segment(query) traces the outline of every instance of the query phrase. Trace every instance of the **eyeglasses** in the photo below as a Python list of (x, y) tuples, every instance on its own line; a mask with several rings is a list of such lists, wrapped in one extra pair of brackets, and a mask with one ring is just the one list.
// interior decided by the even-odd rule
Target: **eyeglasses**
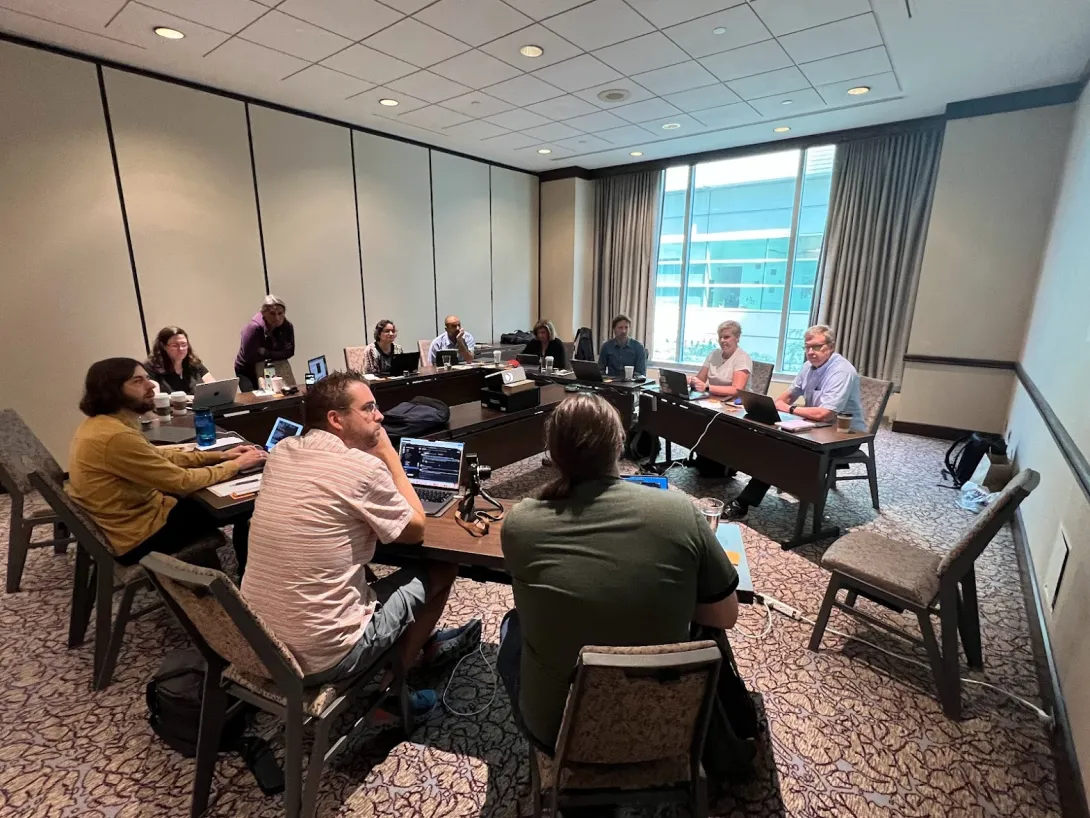
[(359, 409), (361, 413), (373, 415), (378, 409), (378, 405), (375, 401), (371, 401), (362, 405)]
[(822, 349), (828, 345), (826, 341), (821, 343), (811, 344), (805, 344), (805, 351), (818, 351)]

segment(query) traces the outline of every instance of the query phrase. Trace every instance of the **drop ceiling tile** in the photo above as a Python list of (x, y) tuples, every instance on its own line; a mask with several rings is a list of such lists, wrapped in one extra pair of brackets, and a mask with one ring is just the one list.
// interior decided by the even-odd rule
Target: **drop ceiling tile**
[(825, 102), (817, 92), (811, 88), (807, 88), (784, 94), (771, 96), (753, 100), (749, 104), (765, 118), (785, 118), (826, 108)]
[(524, 106), (562, 95), (562, 91), (535, 77), (528, 75), (524, 75), (487, 87), (487, 93), (515, 105)]
[(412, 14), (420, 10), (434, 2), (434, 0), (382, 0), (383, 4), (391, 7), (405, 14)]
[(282, 81), (279, 87), (288, 92), (301, 94), (316, 101), (323, 100), (342, 100), (369, 90), (374, 84), (356, 78), (330, 69), (320, 65), (312, 65)]
[(368, 46), (389, 55), (421, 67), (426, 67), (442, 61), (468, 50), (468, 46), (453, 38), (412, 18), (406, 18), (368, 38), (363, 42)]
[(641, 85), (656, 94), (661, 96), (719, 83), (718, 79), (697, 62), (693, 60), (640, 74), (635, 74), (632, 78)]
[(556, 144), (559, 148), (572, 151), (577, 154), (611, 149), (615, 147), (612, 143), (595, 136), (588, 134), (581, 134), (581, 135), (557, 141)]
[[(427, 106), (426, 102), (386, 87), (377, 87), (357, 95), (346, 101), (347, 104), (356, 106), (359, 110), (391, 118), (395, 118), (401, 114)], [(400, 103), (393, 107), (382, 106), (379, 101), (383, 99), (395, 99)]]
[(505, 133), (504, 135), (492, 138), (485, 141), (482, 147), (494, 148), (506, 150), (515, 150), (528, 147), (537, 143), (534, 138), (522, 133)]
[(473, 88), (478, 88), (494, 84), (519, 75), (518, 69), (484, 52), (474, 49), (432, 66), (430, 71)]
[(507, 130), (482, 120), (475, 120), (445, 128), (446, 133), (455, 137), (476, 140), (482, 140), (508, 133)]
[(627, 122), (609, 111), (596, 111), (596, 112), (568, 120), (567, 124), (582, 132), (593, 133), (626, 126)]
[(158, 10), (174, 14), (183, 19), (233, 34), (238, 32), (267, 12), (267, 7), (251, 0), (141, 0), (141, 4)]
[(563, 123), (557, 122), (553, 122), (523, 131), (543, 142), (554, 142), (563, 139), (579, 136), (581, 132)]
[(267, 13), (237, 35), (246, 40), (313, 62), (319, 61), (351, 45), (352, 41), (305, 21), (294, 18), (273, 9)]
[[(181, 60), (199, 60), (207, 53), (227, 40), (230, 35), (212, 28), (195, 24), (135, 3), (128, 3), (103, 31), (110, 36), (141, 46), (162, 51)], [(153, 27), (162, 25), (173, 27), (185, 32), (187, 36), (182, 40), (167, 41), (153, 33)]]
[(397, 121), (432, 129), (443, 129), (466, 121), (470, 119), (464, 115), (436, 105), (426, 107), (411, 111), (397, 117)]
[[(101, 32), (109, 21), (123, 9), (129, 0), (82, 0), (78, 3), (73, 3), (69, 0), (4, 0), (0, 7), (0, 12), (7, 12), (7, 16), (14, 24), (7, 29), (13, 32), (29, 34), (33, 32), (18, 24), (24, 22), (31, 27), (43, 22), (48, 29), (63, 24), (90, 33)], [(58, 21), (53, 25), (49, 25), (47, 21)], [(23, 20), (23, 15), (30, 15), (29, 19)], [(259, 8), (259, 13), (265, 10)]]
[(723, 81), (728, 81), (793, 66), (793, 62), (775, 39), (762, 42), (705, 57), (700, 60), (701, 64)]
[(475, 118), (482, 118), (510, 110), (513, 106), (509, 103), (497, 99), (479, 91), (474, 92), (443, 101), (443, 106)]
[[(892, 71), (881, 74), (864, 77), (818, 86), (817, 91), (829, 106), (839, 107), (862, 104), (872, 100), (898, 96), (901, 92), (895, 75)], [(870, 88), (870, 92), (864, 95), (854, 96), (847, 94), (848, 89), (859, 86), (866, 86)]]
[(621, 78), (621, 74), (589, 54), (584, 54), (577, 57), (534, 71), (533, 75), (568, 92), (574, 92), (602, 83)]
[[(769, 39), (771, 35), (749, 5), (741, 5), (723, 11), (667, 28), (663, 31), (669, 38), (695, 58), (702, 57)], [(726, 29), (720, 36), (713, 32), (718, 28)]]
[(621, 0), (594, 0), (589, 3), (545, 20), (545, 25), (551, 30), (585, 50), (601, 48), (654, 31), (653, 26)]
[(395, 79), (414, 73), (417, 69), (412, 65), (379, 52), (360, 44), (356, 44), (345, 50), (324, 60), (322, 64), (334, 69), (371, 82), (380, 83), (387, 83)]
[(743, 102), (694, 112), (692, 116), (710, 128), (725, 128), (757, 121), (762, 118), (751, 106)]
[(470, 92), (470, 88), (427, 71), (421, 71), (393, 81), (387, 84), (392, 88), (433, 103), (437, 103)]
[(823, 85), (864, 76), (874, 75), (891, 71), (892, 67), (884, 46), (878, 47), (804, 64), (799, 66), (808, 79), (815, 85)]
[[(708, 126), (687, 114), (678, 114), (665, 118), (661, 118), (648, 122), (641, 123), (640, 127), (647, 131), (649, 135), (657, 139), (674, 139), (702, 132), (708, 130)], [(662, 127), (668, 124), (681, 126), (675, 129), (666, 129)]]
[(654, 32), (646, 35), (595, 51), (593, 55), (603, 62), (627, 76), (683, 62), (688, 59), (687, 54), (660, 32)]
[(508, 5), (529, 16), (535, 20), (540, 20), (553, 16), (576, 6), (584, 4), (588, 0), (504, 0)]
[(809, 87), (809, 83), (796, 66), (743, 78), (729, 82), (728, 87), (743, 99), (748, 100), (790, 92)]
[(294, 17), (305, 20), (353, 40), (361, 40), (394, 23), (403, 18), (402, 14), (374, 0), (286, 0), (276, 9)]
[(572, 155), (572, 151), (559, 147), (554, 143), (541, 143), (539, 142), (530, 148), (521, 150), (520, 153), (531, 155), (543, 149), (547, 149), (550, 155), (544, 155), (533, 157), (537, 160), (543, 163), (550, 162), (565, 158)]
[[(535, 24), (481, 46), (482, 50), (524, 71), (534, 71), (574, 57), (580, 54), (580, 49), (560, 36), (541, 25)], [(536, 45), (542, 48), (544, 53), (540, 57), (530, 58), (521, 54), (520, 49), (526, 45)]]
[[(624, 105), (652, 98), (653, 94), (630, 79), (624, 78), (615, 81), (611, 81), (577, 92), (575, 95), (601, 108), (610, 110)], [(623, 90), (629, 92), (629, 98), (619, 102), (610, 102), (599, 99), (597, 95), (604, 91), (615, 89)]]
[(681, 113), (677, 108), (664, 100), (657, 98), (653, 98), (644, 101), (624, 106), (613, 110), (613, 113), (631, 123), (638, 123), (652, 120)]
[(773, 34), (777, 36), (865, 13), (872, 10), (869, 0), (799, 0), (752, 0), (752, 7)]
[(632, 124), (600, 132), (595, 135), (615, 145), (637, 145), (649, 141), (648, 137), (648, 133), (637, 125), (630, 125)]
[(528, 106), (528, 110), (554, 120), (566, 120), (597, 112), (598, 108), (588, 102), (572, 95), (565, 95)]
[(228, 76), (232, 80), (251, 86), (264, 84), (273, 79), (280, 80), (306, 67), (307, 63), (303, 60), (236, 37), (229, 40), (204, 57), (200, 64), (202, 70), (214, 72), (217, 76)]
[(520, 108), (487, 117), (487, 121), (507, 129), (519, 131), (548, 124), (549, 120), (537, 114)]
[(532, 20), (499, 0), (440, 0), (416, 14), (415, 18), (470, 45), (478, 46), (530, 25)]
[(810, 62), (846, 53), (881, 45), (883, 41), (873, 14), (866, 14), (780, 37), (779, 42), (796, 63)]
[(739, 97), (723, 84), (717, 84), (674, 94), (665, 95), (665, 99), (684, 112), (690, 112), (733, 103), (741, 101)]
[(746, 0), (627, 0), (628, 4), (658, 28), (664, 28), (732, 7), (742, 5)]

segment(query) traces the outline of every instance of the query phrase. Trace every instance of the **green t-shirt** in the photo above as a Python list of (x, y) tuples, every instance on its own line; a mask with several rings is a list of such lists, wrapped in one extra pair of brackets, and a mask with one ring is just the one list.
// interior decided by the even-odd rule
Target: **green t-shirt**
[(519, 707), (529, 731), (547, 746), (555, 745), (579, 649), (587, 645), (623, 646), (664, 644), (687, 641), (696, 606), (720, 601), (736, 590), (738, 574), (689, 496), (610, 478), (577, 486), (570, 497), (561, 501), (523, 500), (509, 512), (502, 527), (502, 545), (523, 635)]

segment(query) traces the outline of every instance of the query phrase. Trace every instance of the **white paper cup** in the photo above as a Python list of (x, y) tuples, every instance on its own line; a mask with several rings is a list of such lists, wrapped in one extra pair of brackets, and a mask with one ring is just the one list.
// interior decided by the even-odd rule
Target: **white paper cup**
[(156, 416), (164, 417), (171, 417), (171, 396), (167, 393), (160, 392), (155, 395), (153, 399)]
[(554, 356), (545, 356), (544, 362), (545, 372), (550, 374), (553, 370), (554, 362)]
[(633, 379), (634, 375), (634, 366), (624, 366), (624, 379), (629, 381)]
[(173, 391), (169, 396), (172, 409), (174, 413), (183, 414), (186, 412), (188, 405), (186, 393), (183, 391)]
[(284, 388), (285, 384), (284, 378), (278, 376), (272, 378), (272, 388), (273, 392), (278, 393), (282, 393)]
[(501, 350), (493, 350), (493, 359), (495, 363), (501, 363), (502, 354)]

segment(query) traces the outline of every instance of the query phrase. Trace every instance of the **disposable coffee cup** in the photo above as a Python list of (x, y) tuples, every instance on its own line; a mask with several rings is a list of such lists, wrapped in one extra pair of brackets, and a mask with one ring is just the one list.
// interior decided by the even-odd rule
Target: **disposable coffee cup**
[(171, 417), (171, 396), (167, 393), (160, 392), (153, 397), (155, 414), (162, 417)]
[(183, 414), (186, 412), (188, 405), (187, 397), (185, 391), (175, 391), (170, 393), (170, 402), (174, 413)]
[(147, 426), (152, 424), (155, 418), (155, 412), (148, 412), (140, 415), (140, 422), (143, 426)]
[(553, 370), (554, 362), (554, 356), (545, 356), (544, 363), (545, 372), (550, 374)]
[(695, 505), (709, 525), (713, 533), (717, 530), (720, 518), (724, 510), (725, 506), (723, 501), (713, 498), (701, 498), (693, 501)]
[(501, 363), (502, 354), (501, 350), (493, 350), (493, 360), (496, 364)]
[(624, 366), (624, 379), (630, 381), (634, 378), (634, 366)]
[(836, 426), (838, 431), (842, 432), (846, 432), (850, 431), (853, 418), (852, 414), (838, 413), (836, 420)]
[(273, 392), (278, 393), (282, 393), (284, 388), (285, 384), (284, 378), (278, 376), (272, 378), (272, 388)]

